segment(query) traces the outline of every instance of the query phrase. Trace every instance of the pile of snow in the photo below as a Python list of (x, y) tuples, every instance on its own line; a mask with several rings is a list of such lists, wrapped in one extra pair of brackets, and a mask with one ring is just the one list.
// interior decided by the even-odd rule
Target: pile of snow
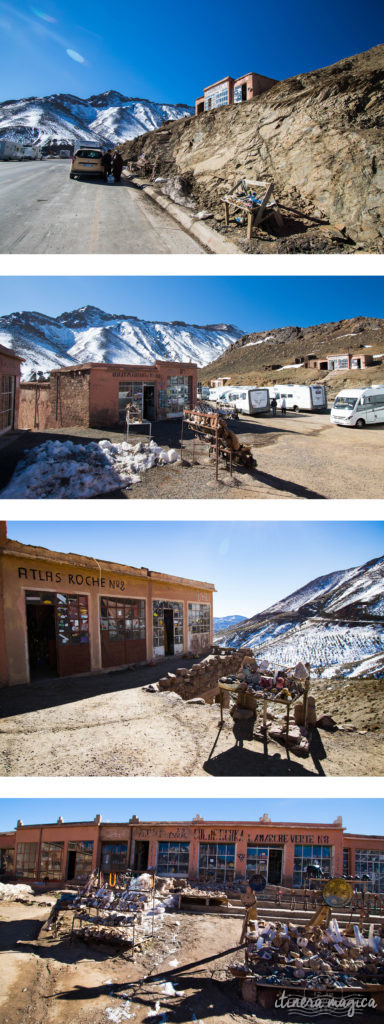
[(9, 484), (1, 493), (2, 498), (86, 498), (118, 489), (127, 487), (140, 482), (142, 473), (156, 466), (163, 466), (178, 461), (177, 452), (173, 449), (166, 451), (153, 440), (133, 445), (125, 441), (121, 443), (112, 443), (106, 439), (97, 443), (77, 444), (70, 441), (48, 441), (25, 454), (23, 460), (19, 462)]
[(10, 902), (15, 901), (21, 901), (28, 900), (35, 895), (32, 889), (29, 885), (21, 884), (8, 884), (0, 883), (0, 901)]

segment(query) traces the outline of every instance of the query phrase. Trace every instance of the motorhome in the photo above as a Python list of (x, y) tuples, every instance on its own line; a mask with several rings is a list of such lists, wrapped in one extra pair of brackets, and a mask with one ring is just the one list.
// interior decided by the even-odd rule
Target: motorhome
[(286, 404), (286, 408), (296, 412), (301, 411), (321, 411), (327, 409), (327, 400), (326, 387), (323, 385), (293, 385), (283, 384), (279, 386), (276, 385), (268, 388), (270, 400), (275, 396), (277, 403), (277, 408), (281, 409), (282, 399), (285, 398)]
[(338, 393), (331, 410), (331, 423), (340, 426), (363, 428), (367, 425), (384, 423), (384, 385), (378, 385), (367, 388), (344, 389)]
[(247, 415), (258, 415), (270, 412), (270, 403), (268, 389), (248, 386), (234, 386), (230, 387), (222, 387), (210, 389), (209, 394), (209, 400), (219, 405), (225, 405), (237, 410)]
[(15, 143), (8, 140), (4, 139), (0, 141), (0, 160), (7, 161), (14, 160), (18, 159), (19, 151), (21, 147)]
[(20, 160), (37, 160), (41, 159), (41, 152), (39, 147), (30, 145), (20, 146), (20, 151), (17, 158)]

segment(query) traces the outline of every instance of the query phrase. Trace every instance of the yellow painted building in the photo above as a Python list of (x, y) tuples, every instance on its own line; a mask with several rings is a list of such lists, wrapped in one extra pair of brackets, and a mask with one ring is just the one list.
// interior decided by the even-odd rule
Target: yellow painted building
[[(212, 605), (214, 585), (152, 571), (148, 568), (127, 566), (70, 553), (62, 553), (20, 543), (7, 538), (6, 523), (0, 523), (0, 684), (4, 686), (88, 672), (97, 672), (187, 651), (200, 652), (208, 649), (212, 641)], [(127, 540), (130, 527), (127, 523)]]

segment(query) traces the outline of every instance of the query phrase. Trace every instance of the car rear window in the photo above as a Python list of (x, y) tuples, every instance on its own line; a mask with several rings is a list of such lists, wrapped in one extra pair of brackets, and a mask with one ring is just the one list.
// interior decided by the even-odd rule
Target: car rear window
[(95, 159), (100, 159), (102, 154), (101, 151), (88, 149), (82, 149), (76, 152), (76, 157), (82, 158)]

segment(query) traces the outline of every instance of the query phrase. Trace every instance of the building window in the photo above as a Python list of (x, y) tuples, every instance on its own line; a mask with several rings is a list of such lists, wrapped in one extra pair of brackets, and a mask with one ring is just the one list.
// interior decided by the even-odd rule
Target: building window
[(37, 878), (37, 872), (38, 843), (20, 843), (17, 845), (16, 860), (16, 874), (18, 878)]
[(242, 86), (237, 84), (234, 88), (234, 103), (237, 103), (242, 102)]
[(104, 872), (122, 872), (126, 870), (128, 857), (128, 843), (102, 843), (101, 868)]
[(183, 646), (183, 603), (155, 600), (153, 603), (153, 644), (154, 648), (160, 648), (164, 646), (165, 624), (164, 617), (164, 613), (167, 609), (173, 611), (173, 636), (174, 644)]
[(201, 843), (199, 847), (199, 879), (224, 883), (233, 881), (235, 870), (235, 844), (215, 843)]
[(357, 849), (355, 857), (355, 877), (364, 880), (363, 876), (369, 876), (369, 882), (367, 879), (367, 890), (382, 893), (384, 892), (384, 851), (377, 851), (362, 849)]
[(193, 634), (210, 633), (210, 607), (208, 604), (188, 603), (188, 626), (189, 632)]
[(191, 397), (191, 378), (188, 376), (168, 376), (166, 389), (159, 392), (159, 409), (169, 412), (178, 413), (182, 413), (183, 409), (190, 403)]
[(187, 842), (158, 842), (157, 869), (158, 875), (178, 875), (187, 876), (189, 871), (189, 848), (190, 844)]
[(350, 850), (348, 849), (344, 849), (343, 852), (343, 875), (345, 876), (350, 874)]
[(214, 105), (214, 92), (210, 92), (205, 94), (204, 97), (204, 108), (207, 112), (208, 111), (212, 109)]
[(14, 409), (15, 383), (16, 379), (15, 376), (3, 375), (0, 378), (0, 433), (8, 428), (13, 427)]
[(145, 600), (105, 598), (101, 598), (101, 629), (104, 634), (108, 633), (108, 640), (112, 642), (121, 640), (142, 639), (146, 637), (146, 625)]
[(296, 887), (301, 887), (305, 879), (306, 868), (311, 863), (318, 862), (324, 874), (330, 875), (332, 867), (332, 852), (331, 847), (318, 845), (295, 845), (293, 884)]
[(339, 357), (335, 360), (337, 368), (342, 369), (348, 368), (348, 357)]
[(93, 841), (70, 841), (68, 844), (68, 879), (75, 878), (80, 878), (89, 875), (92, 869)]
[(136, 382), (125, 382), (119, 383), (118, 404), (118, 416), (120, 421), (126, 421), (127, 408), (129, 410), (131, 419), (142, 419), (144, 414), (144, 387), (148, 384), (154, 387), (154, 381), (138, 381)]
[(64, 842), (43, 842), (41, 848), (40, 871), (40, 876), (42, 880), (61, 880), (62, 876), (62, 863), (64, 846)]
[(59, 645), (75, 645), (84, 643), (89, 644), (89, 638), (88, 599), (86, 595), (67, 595), (58, 593), (56, 596), (57, 608), (57, 632)]
[(14, 867), (14, 852), (15, 852), (13, 848), (0, 848), (0, 874), (3, 875), (13, 873)]
[(215, 98), (216, 102), (215, 103), (216, 107), (221, 107), (219, 106), (227, 105), (229, 101), (229, 97), (228, 86), (221, 87), (216, 91)]
[(247, 861), (246, 870), (247, 874), (260, 873), (267, 877), (268, 871), (268, 863), (269, 849), (265, 847), (255, 846), (247, 846)]

